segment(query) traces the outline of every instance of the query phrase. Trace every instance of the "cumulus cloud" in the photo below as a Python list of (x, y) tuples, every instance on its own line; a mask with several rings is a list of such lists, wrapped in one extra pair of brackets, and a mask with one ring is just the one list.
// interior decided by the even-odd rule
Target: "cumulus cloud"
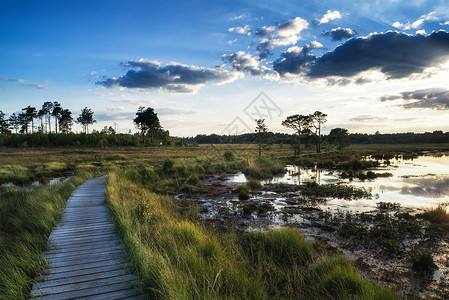
[(319, 19), (314, 20), (314, 24), (319, 25), (325, 24), (330, 22), (331, 21), (339, 19), (343, 18), (342, 17), (339, 11), (335, 10), (335, 11), (328, 10), (326, 14), (320, 19), (318, 20)]
[(255, 49), (261, 53), (261, 58), (265, 58), (270, 52), (272, 50), (279, 47), (287, 46), (296, 44), (301, 38), (300, 33), (308, 28), (308, 22), (300, 17), (296, 17), (281, 24), (276, 26), (265, 26), (259, 29), (255, 33), (255, 35), (262, 39), (259, 45)]
[(449, 25), (449, 21), (447, 21), (443, 23), (440, 23), (440, 25), (445, 26), (445, 25)]
[(212, 81), (216, 84), (223, 84), (234, 80), (238, 77), (234, 73), (226, 71), (176, 63), (171, 63), (164, 66), (157, 62), (144, 60), (143, 59), (136, 61), (130, 61), (122, 65), (131, 69), (124, 75), (118, 78), (108, 78), (103, 81), (95, 83), (109, 88), (114, 87), (122, 87), (135, 89), (140, 88), (145, 89), (160, 88), (161, 92), (170, 93), (194, 93), (207, 82)]
[(233, 54), (226, 54), (222, 56), (223, 61), (230, 65), (233, 70), (241, 72), (249, 73), (254, 76), (259, 75), (266, 73), (269, 69), (264, 66), (260, 66), (260, 57), (254, 57), (242, 51), (238, 52)]
[(243, 26), (245, 27), (232, 27), (227, 30), (230, 32), (234, 32), (236, 33), (250, 36), (252, 31), (251, 26), (247, 25)]
[(295, 46), (290, 48), (286, 51), (282, 53), (280, 58), (273, 62), (274, 70), (278, 72), (282, 76), (289, 74), (298, 74), (306, 72), (308, 66), (311, 62), (315, 60), (315, 56), (309, 52), (316, 48), (321, 48), (323, 45), (315, 41), (314, 41), (303, 47), (299, 47)]
[(402, 23), (397, 21), (392, 24), (393, 27), (404, 30), (416, 29), (417, 28), (424, 24), (424, 22), (429, 21), (434, 21), (438, 19), (435, 15), (435, 12), (431, 12), (431, 13), (422, 16), (417, 20), (413, 22)]
[(390, 78), (403, 78), (415, 73), (422, 73), (426, 68), (437, 66), (449, 60), (449, 33), (442, 31), (426, 35), (420, 35), (414, 36), (396, 32), (390, 32), (379, 34), (372, 34), (366, 37), (349, 40), (332, 51), (327, 53), (319, 58), (308, 52), (296, 55), (290, 55), (288, 51), (281, 54), (281, 59), (274, 61), (274, 68), (282, 77), (287, 73), (299, 74), (314, 78), (321, 78), (334, 76), (345, 77), (351, 77), (363, 72), (371, 70), (378, 70)]
[(431, 88), (427, 89), (403, 92), (399, 95), (384, 96), (379, 99), (382, 101), (403, 100), (402, 106), (407, 109), (419, 108), (424, 109), (449, 110), (449, 90), (442, 88)]
[(48, 88), (40, 84), (38, 84), (30, 83), (23, 79), (4, 78), (3, 78), (2, 79), (3, 81), (16, 82), (22, 83), (21, 84), (22, 86), (26, 86), (31, 87), (38, 89), (46, 89)]
[(335, 41), (339, 41), (343, 39), (349, 38), (357, 34), (355, 30), (348, 28), (343, 28), (339, 27), (328, 31), (323, 32), (322, 35), (331, 37), (331, 39)]

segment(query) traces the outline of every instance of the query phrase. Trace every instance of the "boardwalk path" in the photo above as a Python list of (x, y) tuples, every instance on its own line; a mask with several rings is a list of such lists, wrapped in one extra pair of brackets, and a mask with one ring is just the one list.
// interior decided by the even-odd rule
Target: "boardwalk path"
[(121, 241), (114, 232), (113, 227), (109, 219), (109, 211), (105, 203), (104, 186), (106, 175), (88, 181), (78, 187), (71, 196), (68, 201), (61, 221), (49, 237), (50, 249), (44, 254), (49, 264), (46, 274), (41, 276), (33, 287), (31, 294), (36, 299), (77, 299), (81, 298), (92, 299), (139, 299), (143, 298), (136, 289), (132, 287), (139, 280), (136, 274), (131, 274), (127, 268), (126, 254)]

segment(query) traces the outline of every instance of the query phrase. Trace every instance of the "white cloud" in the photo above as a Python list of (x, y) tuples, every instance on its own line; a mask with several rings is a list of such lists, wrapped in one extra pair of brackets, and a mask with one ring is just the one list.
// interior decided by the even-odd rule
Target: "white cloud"
[(435, 16), (435, 12), (430, 12), (429, 14), (421, 16), (419, 19), (413, 22), (402, 23), (398, 21), (394, 22), (392, 25), (393, 27), (404, 30), (416, 29), (417, 28), (424, 24), (424, 22), (429, 21), (433, 21), (439, 19)]
[(426, 31), (424, 29), (416, 31), (416, 34), (419, 35), (427, 35)]
[(328, 23), (331, 21), (339, 19), (343, 18), (342, 17), (339, 11), (335, 10), (335, 11), (328, 10), (326, 14), (318, 21), (318, 25), (320, 25)]
[(234, 32), (236, 33), (250, 36), (251, 34), (251, 26), (247, 25), (243, 26), (245, 27), (232, 27), (227, 30), (230, 32)]
[(443, 23), (438, 24), (444, 26), (446, 25), (449, 25), (449, 21), (447, 21)]
[(260, 29), (256, 32), (256, 35), (260, 36), (262, 39), (260, 43), (256, 49), (262, 53), (266, 53), (274, 49), (274, 48), (292, 45), (296, 44), (299, 39), (301, 39), (300, 33), (308, 28), (308, 22), (300, 17), (295, 18), (287, 21), (277, 26), (265, 26)]

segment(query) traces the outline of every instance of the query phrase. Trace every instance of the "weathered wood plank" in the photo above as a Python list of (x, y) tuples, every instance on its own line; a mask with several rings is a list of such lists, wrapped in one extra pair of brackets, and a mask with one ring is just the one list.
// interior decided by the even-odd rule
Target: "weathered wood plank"
[(86, 182), (77, 189), (68, 200), (67, 206), (63, 211), (63, 216), (60, 222), (49, 238), (49, 249), (44, 253), (50, 267), (43, 274), (38, 277), (30, 295), (39, 299), (76, 299), (80, 298), (105, 299), (142, 299), (140, 291), (134, 287), (140, 283), (137, 275), (131, 274), (128, 268), (127, 258), (122, 243), (115, 232), (109, 218), (109, 210), (105, 204), (104, 191), (104, 185), (105, 177), (101, 177)]
[(115, 292), (125, 290), (129, 290), (131, 286), (127, 283), (117, 283), (113, 284), (94, 287), (79, 290), (61, 293), (50, 294), (38, 296), (32, 299), (51, 300), (55, 300), (76, 299), (85, 297), (90, 296), (94, 296), (112, 292)]
[(32, 296), (37, 296), (63, 293), (72, 292), (85, 289), (97, 289), (106, 286), (127, 283), (131, 284), (139, 279), (136, 275), (127, 274), (107, 278), (93, 279), (77, 283), (73, 283), (62, 285), (51, 286), (43, 287), (39, 288), (39, 287), (32, 291)]

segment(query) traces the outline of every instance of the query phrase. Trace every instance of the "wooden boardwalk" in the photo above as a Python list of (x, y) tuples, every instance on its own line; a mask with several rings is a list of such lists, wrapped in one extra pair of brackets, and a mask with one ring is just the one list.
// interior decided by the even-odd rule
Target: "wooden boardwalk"
[(49, 265), (45, 273), (38, 278), (32, 289), (31, 294), (32, 299), (144, 299), (135, 287), (139, 280), (138, 276), (130, 273), (127, 267), (127, 258), (121, 241), (114, 231), (113, 226), (109, 219), (109, 211), (105, 203), (105, 176), (87, 181), (76, 189), (69, 199), (61, 221), (49, 237), (49, 250), (44, 253)]

